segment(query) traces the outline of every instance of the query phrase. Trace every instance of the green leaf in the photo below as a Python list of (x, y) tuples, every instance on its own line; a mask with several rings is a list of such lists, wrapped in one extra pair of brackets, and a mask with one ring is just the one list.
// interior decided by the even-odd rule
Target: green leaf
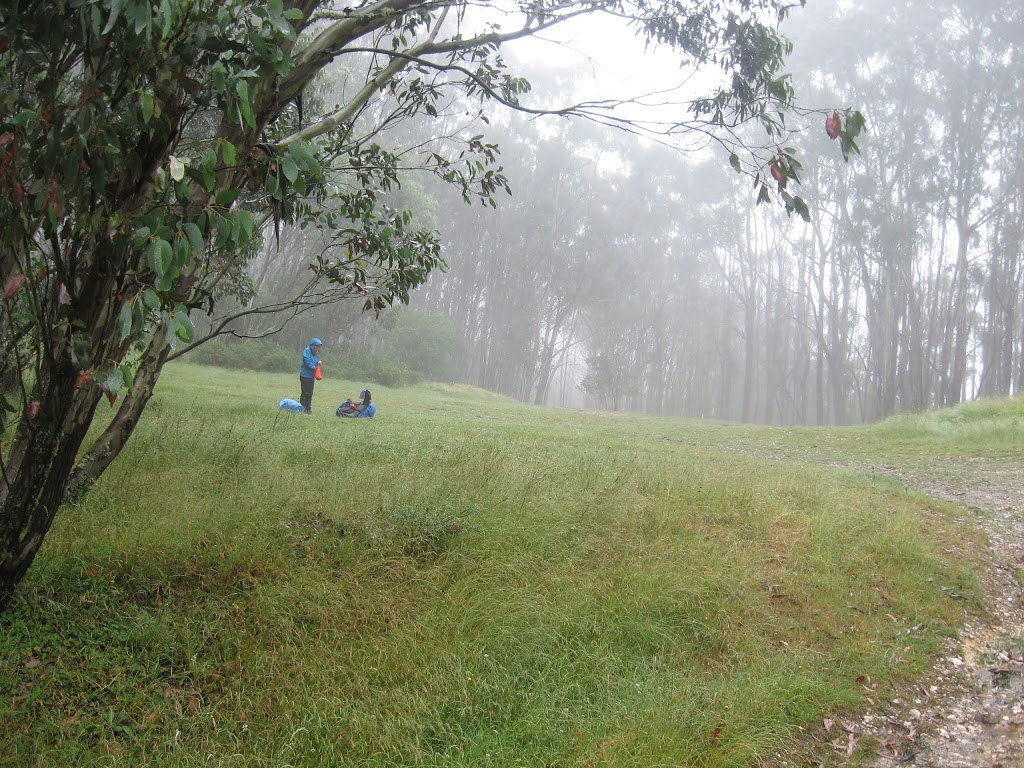
[(101, 389), (112, 394), (118, 393), (124, 384), (124, 375), (120, 368), (115, 367), (110, 370), (105, 378), (100, 385)]
[(165, 240), (162, 239), (152, 242), (147, 250), (147, 260), (151, 269), (155, 272), (158, 277), (166, 274), (168, 270), (173, 264), (173, 252), (171, 244)]
[(218, 60), (213, 66), (210, 71), (212, 76), (215, 89), (219, 92), (223, 92), (226, 88), (227, 80), (226, 82), (227, 69), (223, 62)]
[(282, 34), (287, 39), (292, 40), (295, 36), (294, 28), (284, 19), (280, 15), (269, 19), (270, 22), (276, 30)]
[(855, 153), (859, 154), (860, 152), (858, 145), (852, 139), (845, 135), (841, 136), (841, 148), (843, 157), (845, 161), (848, 161), (851, 155)]
[(122, 11), (126, 4), (126, 0), (113, 0), (111, 4), (111, 14), (101, 34), (105, 35), (110, 32), (110, 31), (116, 23)]
[(127, 301), (122, 307), (119, 317), (119, 323), (120, 341), (124, 341), (130, 334), (132, 329), (132, 301)]
[(194, 336), (194, 327), (189, 317), (187, 308), (183, 305), (179, 305), (175, 308), (174, 317), (178, 323), (175, 333), (181, 340), (187, 343), (191, 342)]
[(122, 373), (122, 377), (125, 388), (129, 390), (132, 388), (134, 379), (131, 367), (127, 364), (122, 364), (119, 368)]
[(241, 189), (226, 189), (217, 193), (215, 200), (215, 206), (227, 208), (241, 195)]
[(297, 141), (289, 146), (288, 154), (292, 157), (298, 166), (305, 171), (311, 171), (317, 168), (318, 164), (310, 149), (309, 143), (302, 141)]
[(39, 114), (36, 112), (28, 109), (24, 109), (16, 115), (12, 121), (16, 127), (27, 129), (31, 123), (39, 122)]
[(729, 158), (729, 162), (733, 169), (737, 172), (741, 172), (741, 166), (740, 159), (736, 153), (732, 153)]
[(249, 126), (253, 128), (256, 126), (256, 121), (249, 102), (247, 101), (242, 103), (242, 113), (243, 117)]
[(142, 91), (140, 95), (140, 99), (144, 124), (148, 125), (152, 118), (154, 110), (154, 102), (153, 95), (147, 91)]
[(248, 36), (250, 45), (257, 55), (262, 59), (267, 57), (269, 53), (269, 48), (266, 39), (254, 29), (251, 29)]
[(175, 239), (174, 248), (174, 266), (179, 269), (188, 264), (192, 256), (192, 250), (187, 237), (182, 236)]
[(286, 178), (290, 182), (294, 182), (298, 174), (298, 168), (291, 154), (286, 154), (282, 161), (282, 170)]
[(213, 149), (208, 149), (203, 155), (201, 162), (202, 181), (204, 188), (208, 191), (213, 191), (216, 184), (216, 154)]
[[(133, 241), (134, 246), (137, 250), (143, 248), (151, 233), (149, 226), (142, 226), (134, 232)], [(112, 217), (111, 227), (115, 228), (119, 226), (120, 222), (115, 224)]]
[(799, 196), (794, 199), (794, 207), (796, 211), (806, 223), (810, 223), (811, 219), (809, 208), (805, 201)]
[(242, 210), (236, 211), (237, 220), (246, 241), (250, 240), (252, 237), (254, 224), (252, 214), (247, 210)]
[(153, 310), (158, 309), (162, 305), (159, 297), (153, 289), (147, 287), (142, 294), (145, 306)]
[(152, 22), (152, 9), (148, 2), (140, 2), (132, 6), (130, 13), (134, 13), (134, 31), (137, 35), (145, 32), (148, 39)]
[(171, 31), (175, 20), (174, 5), (170, 0), (161, 0), (158, 18), (162, 20), (161, 29), (161, 36), (166, 39)]
[(187, 222), (182, 227), (187, 237), (193, 251), (203, 251), (205, 247), (205, 241), (199, 227), (194, 222)]
[(217, 239), (218, 245), (227, 245), (231, 242), (232, 226), (231, 218), (224, 216), (218, 219), (216, 223)]
[(223, 161), (228, 166), (232, 166), (236, 165), (237, 153), (236, 146), (232, 143), (227, 141), (220, 141), (219, 144)]

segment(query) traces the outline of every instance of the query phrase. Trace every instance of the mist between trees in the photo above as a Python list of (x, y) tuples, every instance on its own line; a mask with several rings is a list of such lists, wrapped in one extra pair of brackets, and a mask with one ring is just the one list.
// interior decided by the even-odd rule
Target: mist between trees
[[(418, 176), (407, 176), (391, 202), (414, 211), (418, 225), (440, 230), (449, 267), (411, 295), (411, 305), (370, 320), (349, 303), (315, 309), (292, 323), (285, 342), (297, 348), (313, 333), (332, 335), (337, 358), (369, 349), (429, 376), (459, 380), (532, 402), (788, 424), (837, 424), (880, 419), (895, 412), (945, 406), (978, 396), (1016, 393), (1024, 387), (1024, 128), (1019, 117), (1024, 111), (1024, 11), (1016, 4), (980, 2), (814, 4), (789, 18), (782, 30), (797, 43), (789, 64), (804, 102), (859, 106), (869, 121), (859, 157), (845, 164), (819, 125), (796, 141), (804, 164), (800, 189), (810, 208), (809, 223), (756, 203), (750, 179), (730, 172), (720, 152), (687, 157), (657, 143), (586, 122), (496, 114), (487, 130), (498, 146), (514, 193), (497, 195), (498, 207), (466, 205), (444, 185)], [(254, 286), (266, 295), (288, 294), (317, 237), (294, 229), (268, 238), (267, 253), (254, 263)], [(438, 136), (436, 124), (404, 124), (389, 137), (411, 148)], [(550, 71), (531, 80), (539, 87), (556, 82), (568, 93), (583, 70)], [(459, 132), (467, 116), (456, 108), (445, 120), (445, 131)], [(246, 335), (260, 332), (253, 318), (235, 325)]]

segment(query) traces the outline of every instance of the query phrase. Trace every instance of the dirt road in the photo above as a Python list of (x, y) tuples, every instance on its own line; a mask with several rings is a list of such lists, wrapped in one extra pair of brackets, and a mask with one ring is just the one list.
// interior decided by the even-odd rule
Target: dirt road
[(872, 765), (878, 768), (912, 765), (934, 768), (1024, 768), (1024, 555), (1024, 466), (1019, 460), (959, 459), (930, 465), (926, 470), (909, 471), (898, 467), (871, 467), (872, 471), (901, 478), (908, 486), (962, 505), (975, 513), (978, 523), (988, 534), (987, 566), (980, 576), (987, 615), (983, 623), (967, 626), (935, 666), (930, 675), (897, 698), (894, 715), (868, 714), (860, 724), (862, 734), (876, 737), (862, 742), (882, 744)]

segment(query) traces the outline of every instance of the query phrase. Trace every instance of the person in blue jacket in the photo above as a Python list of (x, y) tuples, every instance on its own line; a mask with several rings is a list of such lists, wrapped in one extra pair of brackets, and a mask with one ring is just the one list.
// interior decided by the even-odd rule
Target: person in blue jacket
[(319, 355), (322, 345), (322, 341), (314, 336), (302, 354), (302, 361), (299, 372), (300, 382), (300, 402), (306, 415), (311, 414), (311, 405), (315, 382), (315, 373), (320, 360)]

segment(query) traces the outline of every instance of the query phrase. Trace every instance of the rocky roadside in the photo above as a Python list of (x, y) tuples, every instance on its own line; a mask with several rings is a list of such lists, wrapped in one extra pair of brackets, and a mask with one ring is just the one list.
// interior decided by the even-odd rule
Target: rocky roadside
[(930, 768), (1024, 768), (1024, 549), (1024, 468), (1020, 461), (975, 459), (953, 461), (912, 473), (902, 468), (871, 468), (878, 472), (902, 478), (908, 486), (962, 505), (975, 512), (988, 538), (987, 567), (980, 576), (986, 614), (984, 622), (967, 626), (937, 662), (930, 675), (895, 700), (885, 716), (870, 711), (853, 729), (856, 739), (870, 734), (880, 747), (877, 756), (868, 762), (874, 768), (892, 768), (908, 765)]

